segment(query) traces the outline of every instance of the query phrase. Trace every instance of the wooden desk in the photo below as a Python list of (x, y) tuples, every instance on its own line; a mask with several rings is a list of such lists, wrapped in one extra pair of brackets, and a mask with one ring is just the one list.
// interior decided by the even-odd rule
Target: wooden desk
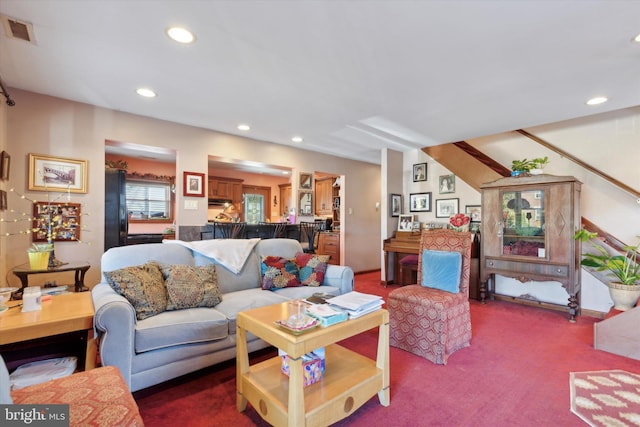
[[(397, 231), (394, 236), (383, 241), (385, 269), (385, 279), (382, 283), (385, 287), (390, 284), (394, 284), (396, 275), (400, 272), (399, 259), (403, 256), (409, 254), (419, 254), (421, 233), (417, 232), (405, 232)], [(472, 243), (470, 280), (469, 297), (475, 299), (480, 300), (481, 296), (480, 292), (479, 263), (481, 244), (480, 239), (480, 233), (473, 233), (474, 237)], [(390, 280), (389, 270), (390, 266), (389, 261), (389, 257), (394, 269), (394, 277)]]
[(39, 270), (34, 270), (30, 268), (28, 264), (25, 264), (17, 267), (12, 270), (13, 274), (21, 280), (22, 287), (23, 289), (28, 286), (28, 276), (33, 275), (51, 273), (57, 273), (71, 271), (75, 271), (75, 278), (74, 287), (76, 292), (80, 292), (89, 291), (88, 287), (84, 286), (84, 278), (87, 271), (91, 266), (85, 262), (71, 262), (56, 267)]
[[(413, 254), (419, 254), (419, 250), (421, 234), (420, 232), (413, 232), (397, 231), (392, 237), (384, 240), (383, 243), (385, 270), (385, 279), (382, 284), (386, 287), (386, 286), (394, 283), (395, 279), (395, 275), (399, 273), (399, 260), (402, 255)], [(390, 266), (393, 266), (393, 276), (389, 275)], [(391, 264), (389, 264), (389, 257), (391, 260)]]
[[(237, 318), (237, 410), (244, 411), (249, 401), (262, 418), (272, 425), (293, 427), (330, 425), (348, 416), (377, 394), (381, 404), (387, 407), (390, 403), (389, 370), (389, 314), (384, 308), (369, 314), (324, 328), (318, 328), (300, 335), (294, 335), (276, 326), (274, 322), (288, 317), (288, 302), (239, 312)], [(247, 333), (251, 333), (280, 349), (284, 350), (290, 357), (290, 375), (288, 379), (281, 371), (281, 358), (277, 357), (249, 366)], [(375, 361), (338, 345), (334, 343), (374, 328), (379, 328), (377, 351), (377, 357)], [(321, 347), (325, 347), (325, 373), (322, 380), (305, 388), (303, 384), (302, 355)]]
[[(26, 349), (33, 349), (37, 344), (48, 345), (53, 345), (80, 339), (78, 346), (84, 350), (78, 356), (78, 365), (86, 370), (96, 368), (97, 347), (94, 338), (93, 323), (94, 309), (91, 294), (87, 293), (67, 293), (54, 296), (49, 300), (42, 302), (42, 310), (22, 313), (20, 301), (10, 301), (6, 304), (11, 308), (0, 314), (0, 352), (5, 357), (14, 352), (13, 360), (22, 356)], [(12, 358), (8, 356), (7, 364), (9, 367)]]

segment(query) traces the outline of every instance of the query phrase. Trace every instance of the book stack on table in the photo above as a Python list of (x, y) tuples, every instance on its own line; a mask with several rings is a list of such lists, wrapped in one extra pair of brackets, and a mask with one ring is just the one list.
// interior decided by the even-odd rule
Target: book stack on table
[(367, 294), (355, 291), (352, 291), (326, 300), (327, 304), (329, 304), (330, 308), (336, 307), (346, 312), (349, 318), (356, 318), (380, 309), (384, 302), (381, 296)]
[(347, 320), (348, 316), (347, 312), (336, 307), (331, 307), (327, 304), (310, 304), (305, 310), (306, 314), (318, 320), (318, 321), (322, 327), (326, 327), (343, 321)]

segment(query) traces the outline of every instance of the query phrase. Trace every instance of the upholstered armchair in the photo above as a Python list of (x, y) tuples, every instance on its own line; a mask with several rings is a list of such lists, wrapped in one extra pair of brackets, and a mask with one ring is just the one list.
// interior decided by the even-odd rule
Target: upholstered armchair
[(70, 427), (99, 426), (114, 426), (143, 427), (144, 423), (140, 415), (138, 407), (122, 375), (116, 367), (108, 366), (76, 373), (66, 377), (56, 379), (14, 390), (10, 390), (10, 377), (2, 356), (0, 356), (0, 404), (33, 405), (69, 404), (69, 418), (68, 422)]
[(456, 351), (470, 345), (471, 335), (471, 326), (469, 298), (469, 284), (472, 237), (470, 233), (443, 229), (427, 230), (422, 231), (418, 267), (418, 283), (393, 290), (388, 296), (388, 308), (390, 316), (390, 345), (408, 351), (438, 364), (446, 364), (449, 356)]

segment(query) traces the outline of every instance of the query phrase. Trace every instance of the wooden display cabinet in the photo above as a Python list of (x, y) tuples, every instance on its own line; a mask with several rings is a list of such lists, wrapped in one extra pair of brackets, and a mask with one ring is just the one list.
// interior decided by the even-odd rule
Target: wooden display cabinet
[[(580, 225), (580, 199), (581, 183), (573, 177), (563, 176), (540, 175), (536, 176), (503, 178), (482, 185), (482, 246), (480, 267), (481, 273), (480, 295), (483, 302), (488, 294), (495, 294), (495, 274), (517, 279), (521, 282), (536, 281), (559, 281), (569, 295), (567, 307), (545, 302), (540, 303), (551, 308), (561, 308), (568, 311), (572, 322), (580, 311), (580, 244), (572, 237)], [(517, 301), (531, 304), (531, 299), (513, 297)], [(494, 288), (490, 290), (487, 285), (490, 278)]]

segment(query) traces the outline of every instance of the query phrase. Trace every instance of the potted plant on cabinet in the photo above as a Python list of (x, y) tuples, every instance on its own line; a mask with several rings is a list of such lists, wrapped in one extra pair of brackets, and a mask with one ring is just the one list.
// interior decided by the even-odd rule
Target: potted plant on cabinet
[(512, 172), (511, 176), (530, 175), (537, 175), (542, 174), (543, 169), (549, 162), (548, 156), (530, 159), (514, 160), (512, 162), (511, 168)]
[(543, 173), (543, 169), (545, 165), (549, 163), (549, 160), (547, 156), (543, 157), (541, 157), (531, 160), (531, 167), (529, 171), (530, 174), (535, 175), (539, 175)]
[[(611, 254), (601, 245), (594, 245), (598, 253), (583, 253), (583, 258), (580, 265), (594, 268), (597, 271), (606, 271), (614, 278), (608, 284), (610, 294), (611, 298), (614, 303), (614, 308), (621, 311), (625, 311), (634, 307), (640, 298), (640, 266), (638, 256), (640, 249), (640, 242), (636, 246), (628, 245), (623, 247), (625, 254), (617, 253)], [(597, 237), (597, 233), (588, 232), (587, 230), (581, 229), (574, 236), (575, 239), (584, 242)]]

